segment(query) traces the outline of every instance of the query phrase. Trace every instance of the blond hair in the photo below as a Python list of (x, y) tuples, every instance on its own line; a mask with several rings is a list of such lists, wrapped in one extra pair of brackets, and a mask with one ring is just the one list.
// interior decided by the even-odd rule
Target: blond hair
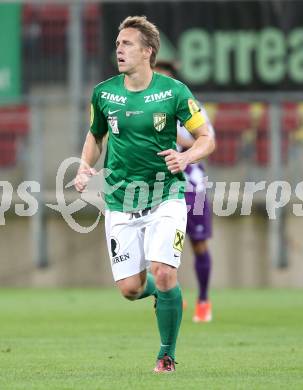
[(142, 42), (145, 47), (152, 47), (152, 53), (150, 59), (150, 64), (153, 69), (156, 64), (156, 57), (158, 53), (160, 46), (160, 35), (158, 30), (156, 26), (152, 23), (147, 20), (146, 16), (129, 16), (121, 22), (118, 30), (120, 31), (126, 28), (133, 28), (139, 30), (141, 34), (141, 38)]

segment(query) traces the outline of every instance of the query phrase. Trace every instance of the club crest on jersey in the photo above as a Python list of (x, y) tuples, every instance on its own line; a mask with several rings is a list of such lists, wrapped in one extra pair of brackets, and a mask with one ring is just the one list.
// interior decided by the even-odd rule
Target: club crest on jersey
[(108, 123), (111, 129), (112, 129), (112, 133), (115, 134), (119, 134), (118, 122), (118, 118), (115, 116), (109, 116), (108, 119)]
[(163, 130), (166, 124), (166, 113), (154, 113), (153, 116), (154, 125), (155, 129), (159, 132)]

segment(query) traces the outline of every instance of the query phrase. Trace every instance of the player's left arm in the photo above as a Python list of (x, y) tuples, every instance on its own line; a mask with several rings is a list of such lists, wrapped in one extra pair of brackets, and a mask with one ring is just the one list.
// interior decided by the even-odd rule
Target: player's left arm
[(178, 133), (177, 134), (177, 144), (183, 149), (188, 149), (193, 146), (194, 141), (195, 141), (192, 137), (190, 138), (186, 138), (182, 135)]
[[(196, 162), (206, 157), (214, 151), (215, 147), (215, 139), (214, 134), (207, 122), (203, 120), (201, 113), (200, 112), (195, 114), (197, 122), (192, 121), (193, 117), (185, 123), (185, 127), (189, 130), (195, 139), (191, 147), (183, 152), (177, 152), (176, 150), (170, 149), (163, 151), (158, 153), (158, 155), (165, 157), (167, 167), (171, 173), (177, 173), (181, 171), (184, 171), (189, 164)], [(196, 128), (195, 124), (199, 124)], [(201, 118), (197, 116), (199, 114)]]
[(189, 129), (195, 140), (192, 146), (181, 154), (185, 155), (189, 162), (189, 164), (199, 161), (205, 158), (211, 154), (214, 150), (216, 145), (215, 142), (215, 138), (214, 134), (207, 121), (198, 127), (193, 129)]

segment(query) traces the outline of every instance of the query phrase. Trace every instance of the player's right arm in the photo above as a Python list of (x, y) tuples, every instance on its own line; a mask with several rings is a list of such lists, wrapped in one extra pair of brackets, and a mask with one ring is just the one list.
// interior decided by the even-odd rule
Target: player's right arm
[(91, 102), (91, 108), (90, 129), (88, 132), (82, 151), (81, 157), (81, 161), (75, 180), (75, 186), (76, 190), (80, 192), (84, 191), (86, 187), (90, 177), (97, 173), (93, 167), (100, 157), (102, 150), (102, 146), (103, 140), (107, 132), (107, 124), (106, 119), (101, 111), (98, 105), (98, 94), (95, 88), (94, 90)]
[(86, 137), (81, 156), (81, 161), (75, 180), (75, 186), (76, 190), (80, 192), (84, 191), (87, 185), (89, 178), (97, 173), (93, 167), (96, 163), (100, 157), (102, 150), (102, 138), (97, 138), (89, 131)]

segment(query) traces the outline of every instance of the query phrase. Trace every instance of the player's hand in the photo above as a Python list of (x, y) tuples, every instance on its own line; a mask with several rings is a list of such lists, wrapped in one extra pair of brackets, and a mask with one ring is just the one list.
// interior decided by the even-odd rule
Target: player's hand
[(97, 171), (93, 168), (87, 167), (89, 168), (81, 168), (79, 169), (74, 182), (75, 189), (79, 192), (83, 192), (85, 189), (89, 181), (92, 176), (97, 174)]
[(165, 161), (168, 169), (170, 172), (174, 174), (185, 170), (189, 162), (187, 156), (184, 152), (182, 153), (172, 149), (168, 149), (161, 152), (157, 153), (160, 157), (161, 156), (165, 157)]

